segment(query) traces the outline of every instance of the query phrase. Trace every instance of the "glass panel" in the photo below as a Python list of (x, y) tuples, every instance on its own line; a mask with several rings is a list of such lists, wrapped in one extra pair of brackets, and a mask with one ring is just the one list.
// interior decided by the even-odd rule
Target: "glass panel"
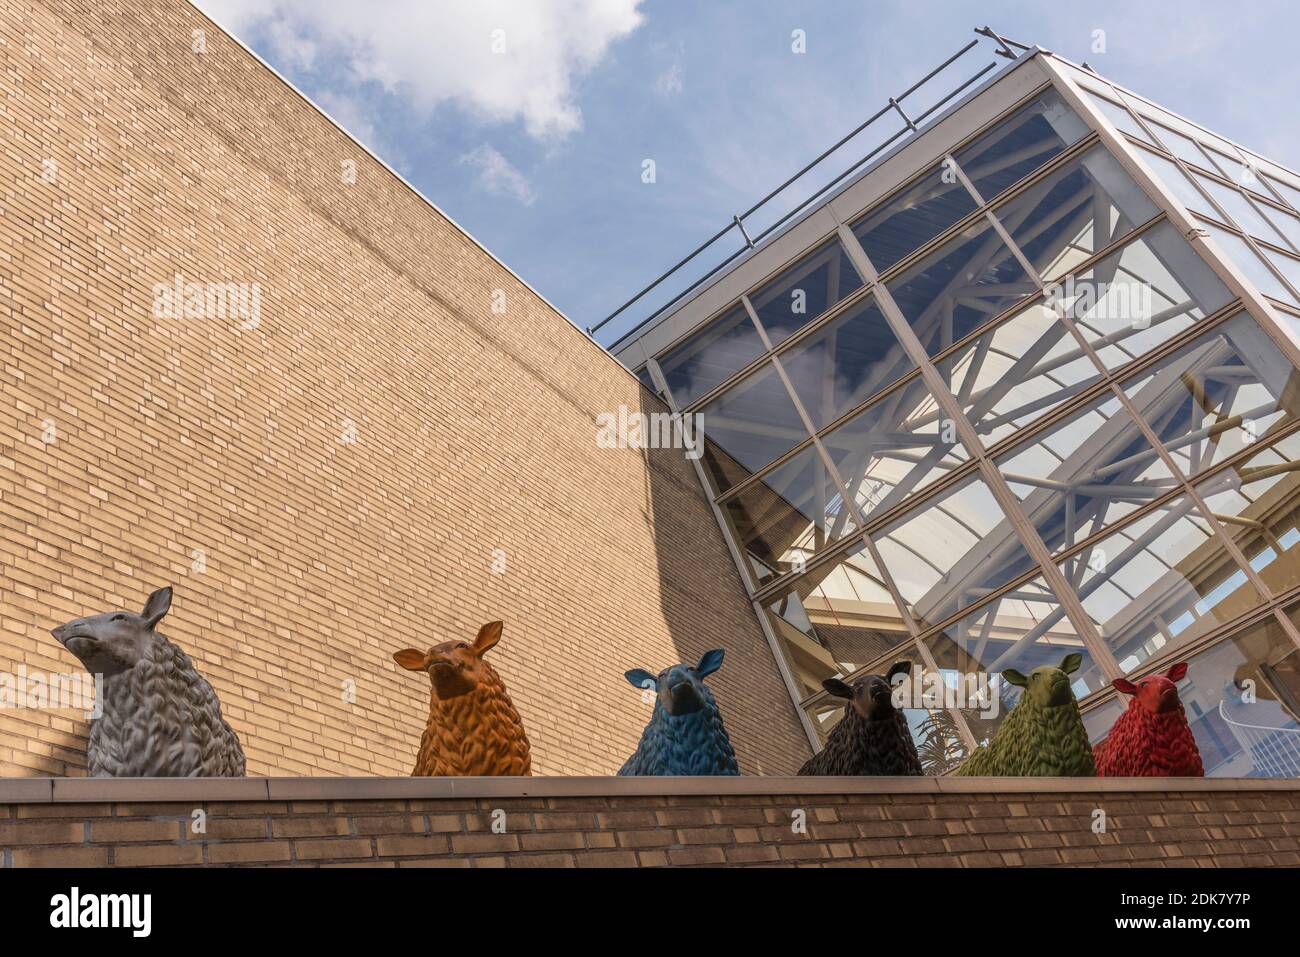
[(1116, 697), (1109, 699), (1103, 704), (1083, 713), (1082, 717), (1089, 739), (1094, 746), (1104, 740), (1108, 735), (1115, 722), (1126, 709), (1126, 699)]
[(1044, 280), (1055, 279), (1076, 268), (1079, 263), (1154, 216), (1158, 210), (1105, 149), (1099, 146), (1032, 186), (994, 212), (1022, 252)]
[(1033, 295), (1039, 290), (990, 223), (981, 220), (963, 231), (886, 286), (930, 356), (936, 354), (1025, 298)]
[(1044, 415), (1100, 378), (1100, 373), (1051, 310), (1037, 302), (1016, 315), (979, 335), (935, 364), (987, 447)]
[(1094, 625), (1126, 673), (1138, 668), (1152, 656), (1185, 643), (1257, 606), (1261, 597), (1216, 538), (1212, 536), (1206, 522), (1186, 496), (1179, 496), (1063, 562), (1060, 568), (1075, 589)]
[(1107, 395), (1006, 453), (996, 462), (1011, 490), (1022, 503), (1022, 509), (1053, 553), (1074, 545), (1171, 490), (1178, 483), (1115, 396)]
[(811, 570), (780, 597), (769, 601), (766, 612), (802, 699), (822, 690), (821, 682), (826, 678), (846, 675), (871, 662), (909, 638), (907, 629), (865, 545), (860, 545), (841, 560)]
[(739, 303), (721, 317), (658, 360), (662, 374), (679, 408), (683, 408), (715, 387), (762, 354), (766, 349), (744, 306)]
[(882, 559), (914, 616), (923, 629), (979, 601), (998, 587), (1028, 571), (1034, 565), (984, 482), (975, 475), (951, 488), (873, 536)]
[[(1292, 286), (1300, 287), (1300, 260), (1264, 247), (1263, 252), (1268, 261), (1274, 265), (1282, 274), (1284, 279), (1288, 280)], [(1288, 299), (1294, 300), (1293, 296), (1288, 295)]]
[(990, 200), (1090, 132), (1085, 123), (1069, 109), (1055, 91), (1047, 91), (954, 155), (957, 163), (986, 202)]
[(811, 559), (855, 529), (855, 524), (817, 449), (810, 446), (722, 505), (722, 509), (737, 545), (747, 557), (755, 580), (761, 583), (788, 572)]
[[(1260, 204), (1261, 211), (1267, 216), (1270, 222), (1277, 231), (1287, 239), (1291, 246), (1300, 249), (1300, 220), (1286, 212), (1273, 207)], [(1285, 248), (1286, 244), (1279, 244)]]
[(1149, 229), (1134, 241), (1108, 255), (1088, 269), (1049, 288), (1047, 295), (1065, 311), (1111, 372), (1145, 354), (1232, 299), (1230, 292), (1171, 224), (1165, 222)]
[(1150, 143), (1151, 139), (1124, 106), (1103, 97), (1092, 95), (1091, 100), (1094, 106), (1119, 130), (1146, 142)]
[(908, 495), (940, 478), (967, 459), (967, 454), (957, 440), (955, 430), (946, 421), (936, 401), (918, 376), (899, 386), (823, 437), (823, 442), (849, 494), (864, 517), (893, 507)]
[(1231, 261), (1240, 268), (1249, 282), (1265, 295), (1286, 302), (1296, 303), (1296, 298), (1245, 241), (1242, 237), (1209, 223), (1204, 223), (1214, 241)]
[(1292, 209), (1300, 211), (1300, 190), (1279, 179), (1272, 177), (1264, 177), (1268, 185), (1273, 188)]
[(648, 367), (643, 367), (635, 373), (642, 384), (650, 391), (655, 394), (658, 394), (658, 389), (649, 371)]
[[(1246, 198), (1242, 193), (1207, 177), (1197, 175), (1197, 180), (1219, 206), (1224, 209), (1238, 228), (1268, 242), (1279, 245), (1283, 244), (1279, 235), (1269, 222)], [(1216, 215), (1216, 219), (1223, 218)]]
[(1300, 652), (1275, 620), (1271, 617), (1190, 658), (1186, 677), (1178, 683), (1178, 690), (1207, 776), (1239, 778), (1300, 777)]
[(1151, 169), (1156, 176), (1188, 210), (1200, 212), (1217, 220), (1223, 218), (1193, 185), (1186, 175), (1171, 161), (1149, 150), (1135, 149), (1137, 154)]
[(945, 182), (942, 167), (936, 166), (908, 187), (868, 213), (852, 225), (852, 230), (878, 273), (886, 270), (974, 210), (977, 204), (960, 181), (949, 175), (950, 182)]
[(816, 428), (825, 427), (909, 371), (914, 366), (892, 332), (873, 296), (856, 303), (806, 339), (780, 355), (779, 359)]
[(1185, 162), (1199, 168), (1212, 171), (1211, 163), (1195, 142), (1182, 134), (1155, 123), (1154, 127), (1155, 133), (1164, 147)]
[(794, 446), (808, 438), (809, 434), (775, 368), (768, 362), (701, 408), (703, 429), (707, 444), (704, 460), (719, 492), (761, 469)]
[(756, 314), (774, 346), (862, 286), (863, 282), (838, 241), (833, 238), (748, 297)]
[(1267, 438), (1271, 432), (1294, 420), (1300, 408), (1300, 376), (1263, 330), (1244, 312), (1123, 384), (1126, 393), (1185, 474), (1192, 477), (1257, 440)]
[[(1021, 585), (959, 619), (924, 639), (940, 668), (960, 675), (999, 674), (1009, 668), (1027, 674), (1041, 665), (1058, 666), (1067, 654), (1080, 653), (1084, 664), (1071, 676), (1075, 697), (1080, 698), (1105, 686), (1106, 682), (1045, 580), (1040, 576)], [(1000, 681), (1002, 705), (1009, 709), (1018, 697), (1019, 688)]]
[(1238, 545), (1252, 566), (1271, 591), (1279, 593), (1300, 584), (1300, 506), (1300, 436), (1292, 434), (1261, 450), (1205, 481), (1198, 489), (1211, 511)]

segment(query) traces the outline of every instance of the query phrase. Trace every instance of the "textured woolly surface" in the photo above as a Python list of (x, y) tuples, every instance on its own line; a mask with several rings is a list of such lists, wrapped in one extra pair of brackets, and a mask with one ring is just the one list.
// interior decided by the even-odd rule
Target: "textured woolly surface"
[(211, 685), (197, 671), (186, 653), (159, 633), (152, 634), (133, 669), (104, 677), (103, 715), (91, 723), (88, 747), (88, 771), (91, 776), (137, 777), (239, 777), (245, 774), (245, 758), (236, 734), (222, 716), (219, 701)]
[(531, 751), (520, 717), (513, 705), (498, 674), (484, 661), (486, 676), (473, 691), (444, 701), (431, 691), (430, 715), (422, 738), (412, 776), (525, 776), (531, 774)]
[(992, 741), (986, 746), (979, 746), (956, 773), (963, 776), (1094, 776), (1096, 772), (1092, 748), (1074, 698), (1062, 705), (1043, 707), (1029, 694), (1024, 694), (999, 727)]
[(1106, 739), (1095, 748), (1097, 771), (1099, 776), (1205, 776), (1201, 757), (1181, 704), (1174, 710), (1156, 714), (1144, 708), (1136, 698), (1130, 701), (1128, 708), (1117, 720)]
[(847, 706), (843, 717), (831, 732), (824, 748), (803, 765), (798, 775), (921, 775), (922, 767), (904, 715), (895, 710), (889, 718), (875, 721), (867, 721), (851, 706)]
[(622, 776), (681, 775), (735, 775), (739, 773), (736, 759), (713, 694), (704, 688), (705, 705), (699, 711), (678, 716), (668, 715), (656, 697), (653, 715), (643, 732), (638, 748), (617, 773)]

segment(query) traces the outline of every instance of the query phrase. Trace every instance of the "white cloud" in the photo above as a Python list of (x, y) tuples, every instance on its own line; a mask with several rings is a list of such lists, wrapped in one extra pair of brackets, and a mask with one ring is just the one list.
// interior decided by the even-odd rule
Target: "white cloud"
[(460, 158), (460, 162), (477, 168), (479, 184), (491, 194), (511, 196), (525, 205), (531, 205), (536, 200), (536, 195), (527, 177), (512, 165), (503, 155), (490, 145), (483, 144)]
[(662, 95), (670, 95), (683, 92), (682, 70), (680, 64), (675, 62), (670, 68), (656, 78), (654, 86), (656, 92)]
[[(344, 92), (347, 86), (373, 80), (425, 113), (451, 101), (486, 122), (521, 121), (531, 137), (555, 140), (581, 129), (582, 117), (574, 93), (574, 80), (601, 63), (613, 43), (634, 31), (642, 23), (641, 0), (445, 0), (394, 0), (381, 4), (351, 0), (320, 0), (311, 4), (286, 0), (196, 0), (203, 9), (238, 35), (263, 35), (278, 61), (308, 67), (330, 56), (343, 62), (346, 75), (330, 79)], [(493, 52), (494, 39), (504, 40), (504, 52)]]

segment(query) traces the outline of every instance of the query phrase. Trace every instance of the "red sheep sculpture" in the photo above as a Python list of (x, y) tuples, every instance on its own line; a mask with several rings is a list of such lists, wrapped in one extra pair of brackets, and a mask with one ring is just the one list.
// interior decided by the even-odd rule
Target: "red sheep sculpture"
[(1117, 719), (1106, 739), (1094, 747), (1097, 775), (1112, 777), (1158, 776), (1204, 777), (1204, 767), (1175, 685), (1186, 675), (1188, 664), (1176, 663), (1164, 675), (1152, 674), (1134, 682), (1118, 678), (1112, 683), (1117, 690), (1133, 696), (1126, 711)]

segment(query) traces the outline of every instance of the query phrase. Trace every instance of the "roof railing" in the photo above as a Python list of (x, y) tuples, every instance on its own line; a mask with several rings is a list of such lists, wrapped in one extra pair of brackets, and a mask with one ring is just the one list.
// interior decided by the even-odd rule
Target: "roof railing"
[[(980, 39), (968, 43), (898, 95), (889, 98), (884, 106), (742, 213), (734, 216), (731, 221), (610, 314), (586, 330), (591, 337), (732, 232), (737, 231), (743, 244), (726, 258), (644, 318), (607, 347), (611, 352), (669, 310), (740, 257), (751, 250), (901, 138), (917, 131), (926, 120), (998, 66), (996, 60), (985, 65), (914, 118), (904, 110), (903, 103), (939, 74), (980, 45)], [(881, 118), (894, 112), (904, 121), (901, 128), (756, 235), (750, 236), (744, 222)], [(999, 35), (986, 25), (973, 32), (996, 42), (994, 55), (1013, 60), (1032, 47)]]

